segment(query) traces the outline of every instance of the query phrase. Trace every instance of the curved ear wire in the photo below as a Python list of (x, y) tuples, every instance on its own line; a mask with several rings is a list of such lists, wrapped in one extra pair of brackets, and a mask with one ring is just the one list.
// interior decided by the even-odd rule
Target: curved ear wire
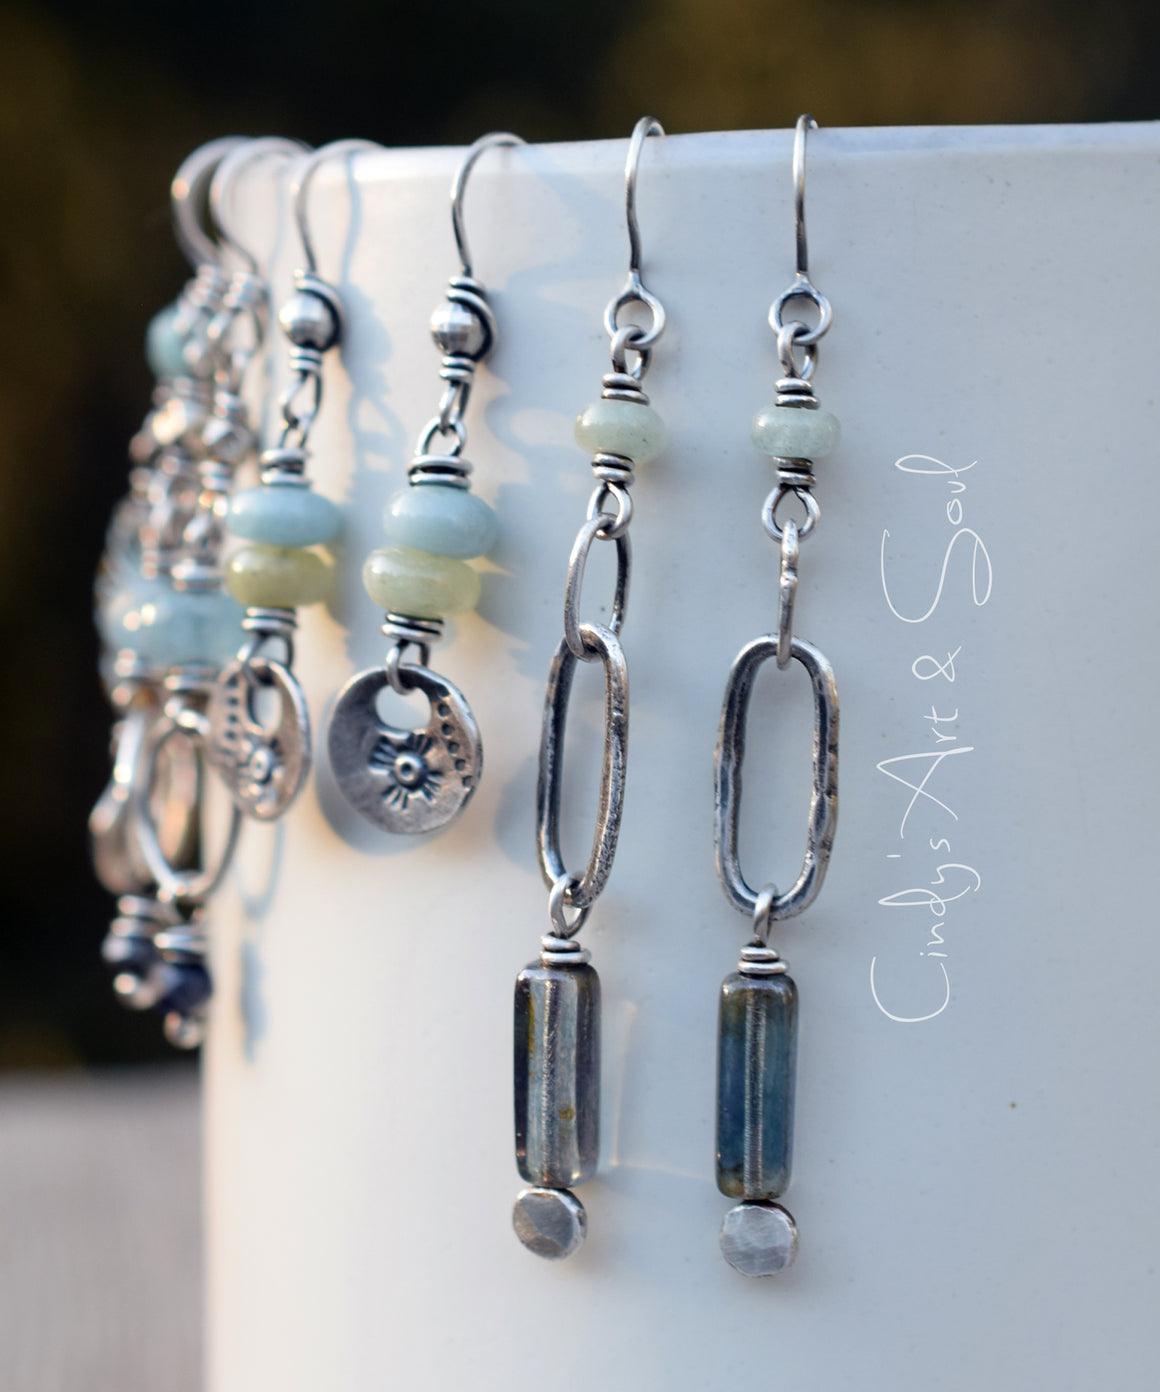
[(258, 137), (232, 150), (218, 163), (211, 180), (208, 198), (209, 215), (217, 231), (219, 243), (229, 248), (241, 258), (250, 272), (255, 273), (259, 270), (257, 257), (244, 244), (231, 224), (227, 212), (231, 190), (237, 177), (256, 160), (277, 157), (291, 159), (308, 152), (310, 147), (299, 141), (281, 137)]
[(201, 146), (185, 159), (174, 176), (171, 186), (171, 207), (176, 238), (190, 265), (196, 270), (204, 265), (217, 265), (220, 259), (220, 248), (203, 221), (203, 211), (207, 210), (209, 189), (214, 175), (222, 161), (234, 150), (247, 143), (246, 138), (234, 136), (220, 138)]
[(311, 154), (305, 157), (295, 172), (291, 187), (295, 220), (304, 254), (305, 268), (310, 274), (317, 274), (317, 259), (308, 220), (307, 203), (310, 184), (317, 169), (324, 163), (337, 156), (370, 151), (381, 151), (384, 147), (375, 142), (359, 139), (343, 139), (320, 147)]
[(454, 179), (451, 194), (453, 232), (461, 265), (462, 276), (470, 278), (473, 274), (472, 265), (464, 218), (464, 197), (470, 173), (481, 156), (490, 148), (522, 146), (526, 143), (522, 137), (509, 132), (491, 132), (477, 139), (469, 149)]

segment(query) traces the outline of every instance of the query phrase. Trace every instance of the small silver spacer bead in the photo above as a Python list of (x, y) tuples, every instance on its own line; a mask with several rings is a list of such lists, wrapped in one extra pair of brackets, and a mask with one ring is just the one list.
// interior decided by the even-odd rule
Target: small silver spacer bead
[(755, 977), (764, 977), (787, 973), (789, 965), (782, 960), (774, 948), (752, 943), (745, 946), (742, 950), (738, 970), (743, 975)]
[(541, 938), (541, 963), (546, 966), (576, 966), (585, 964), (591, 960), (591, 954), (574, 939), (565, 939), (549, 933)]
[(645, 405), (649, 405), (649, 398), (640, 386), (638, 381), (631, 374), (619, 372), (611, 372), (604, 375), (602, 381), (603, 389), (601, 394), (603, 399), (623, 400)]
[(615, 483), (627, 488), (632, 486), (635, 477), (633, 461), (623, 456), (603, 452), (592, 455), (591, 466), (595, 477), (606, 483)]
[(427, 648), (438, 642), (443, 635), (444, 625), (443, 620), (422, 618), (387, 611), (380, 631), (389, 639), (402, 644), (412, 644)]
[(297, 628), (296, 610), (291, 607), (260, 607), (254, 606), (247, 609), (240, 625), (243, 631), (257, 634), (263, 638), (269, 637), (290, 638)]
[(778, 380), (776, 384), (777, 395), (775, 404), (780, 407), (786, 406), (807, 409), (817, 409), (819, 404), (810, 381), (802, 378), (790, 377)]
[(302, 483), (308, 452), (302, 448), (290, 448), (274, 447), (263, 452), (259, 461), (261, 483), (268, 484)]
[(409, 482), (413, 485), (433, 483), (466, 489), (470, 487), (469, 478), (473, 468), (470, 462), (460, 456), (423, 454), (415, 457), (408, 468)]

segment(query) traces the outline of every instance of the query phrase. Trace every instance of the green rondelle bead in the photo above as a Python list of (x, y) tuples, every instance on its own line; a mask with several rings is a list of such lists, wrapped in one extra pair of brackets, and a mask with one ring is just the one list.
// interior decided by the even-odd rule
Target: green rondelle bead
[(576, 442), (588, 453), (608, 453), (628, 458), (636, 464), (648, 463), (659, 455), (667, 443), (667, 430), (661, 417), (649, 406), (636, 402), (603, 398), (590, 404), (577, 417), (574, 430)]
[(461, 560), (403, 546), (391, 546), (371, 552), (363, 568), (364, 587), (374, 603), (383, 610), (421, 618), (435, 619), (474, 609), (480, 595), (480, 576)]
[(150, 369), (158, 379), (170, 379), (186, 375), (184, 356), (185, 340), (176, 330), (175, 323), (178, 313), (178, 305), (174, 303), (167, 306), (152, 317), (146, 331), (145, 344), (145, 356)]
[(755, 415), (751, 429), (751, 439), (758, 449), (774, 457), (814, 460), (830, 454), (840, 442), (840, 424), (836, 416), (825, 410), (793, 406), (771, 406)]
[(466, 489), (438, 484), (419, 484), (399, 491), (389, 499), (384, 512), (383, 525), (388, 540), (392, 545), (406, 547), (462, 560), (486, 555), (497, 540), (499, 527), (495, 513), (484, 501)]
[(248, 607), (304, 607), (318, 603), (325, 598), (329, 582), (329, 567), (320, 555), (310, 550), (250, 544), (237, 551), (228, 562), (225, 579), (226, 587), (238, 602)]
[(313, 546), (330, 540), (339, 529), (342, 519), (340, 511), (332, 501), (303, 484), (273, 484), (244, 490), (234, 495), (229, 505), (228, 526), (232, 535), (268, 546), (298, 548)]

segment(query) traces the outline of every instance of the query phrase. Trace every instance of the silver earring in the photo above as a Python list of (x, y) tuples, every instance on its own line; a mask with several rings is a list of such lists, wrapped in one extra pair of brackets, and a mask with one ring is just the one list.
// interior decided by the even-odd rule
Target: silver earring
[(119, 912), (103, 947), (105, 958), (118, 969), (113, 986), (129, 1005), (161, 1009), (170, 1041), (184, 1048), (200, 1043), (211, 983), (206, 961), (205, 904), (231, 862), (239, 826), (235, 811), (217, 857), (208, 857), (202, 815), (208, 735), (206, 708), (214, 677), (237, 638), (241, 610), (221, 589), (222, 516), (236, 466), (249, 454), (254, 438), (240, 390), (247, 365), (262, 340), (266, 321), (266, 288), (248, 254), (227, 238), (251, 268), (227, 276), (220, 264), (220, 245), (201, 224), (198, 209), (204, 200), (214, 212), (230, 171), (253, 158), (298, 151), (289, 141), (218, 141), (189, 157), (173, 182), (173, 203), (178, 240), (199, 271), (172, 311), (156, 318), (150, 328), (148, 350), (160, 380), (155, 409), (133, 445), (137, 521), (112, 548), (114, 565), (122, 574), (120, 596), (109, 600), (103, 626), (123, 695), (128, 704), (114, 772), (126, 813), (119, 842), (96, 810), (93, 820), (96, 860), (106, 882), (120, 879)]
[[(742, 951), (738, 970), (723, 982), (719, 1010), (716, 1170), (719, 1191), (741, 1202), (725, 1216), (719, 1241), (726, 1260), (743, 1275), (768, 1276), (788, 1267), (797, 1253), (798, 1235), (792, 1215), (777, 1202), (790, 1179), (796, 1078), (797, 990), (787, 968), (768, 941), (773, 925), (803, 912), (819, 893), (829, 861), (837, 820), (838, 699), (832, 669), (820, 650), (792, 635), (799, 545), (812, 534), (821, 514), (813, 492), (813, 461), (834, 449), (840, 435), (836, 417), (820, 409), (811, 384), (819, 341), (831, 326), (832, 307), (810, 282), (804, 209), (806, 133), (817, 124), (805, 114), (797, 121), (793, 158), (797, 274), (769, 311), (783, 377), (777, 384), (776, 405), (759, 413), (751, 427), (754, 444), (773, 458), (778, 480), (762, 509), (762, 524), (780, 548), (778, 631), (750, 641), (735, 658), (727, 683), (716, 754), (716, 849), (718, 873), (728, 902), (753, 919), (753, 938)], [(813, 776), (806, 857), (795, 885), (782, 894), (771, 883), (756, 891), (746, 882), (738, 860), (738, 827), (748, 705), (757, 671), (772, 657), (780, 670), (796, 659), (809, 675), (814, 699)], [(783, 315), (793, 301), (811, 303), (819, 318), (815, 327)], [(780, 506), (791, 496), (804, 508), (803, 521), (779, 520)]]
[[(446, 384), (437, 416), (425, 426), (409, 470), (409, 486), (387, 502), (383, 521), (389, 545), (370, 554), (362, 571), (369, 598), (386, 611), (382, 631), (392, 645), (384, 666), (355, 674), (338, 695), (330, 719), (328, 747), (332, 771), (345, 798), (364, 818), (387, 832), (414, 834), (439, 829), (460, 814), (477, 787), (482, 767), (482, 741), (471, 709), (460, 689), (428, 667), (431, 646), (440, 638), (446, 616), (475, 608), (481, 588), (477, 572), (465, 562), (492, 549), (499, 529), (492, 509), (469, 490), (471, 466), (463, 456), (467, 435), (464, 420), (476, 368), (494, 347), (497, 327), (482, 284), (473, 277), (463, 217), (463, 198), (470, 172), (485, 150), (524, 144), (519, 136), (501, 131), (480, 137), (469, 149), (452, 186), (452, 223), (462, 271), (450, 280), (447, 298), (431, 318), (431, 332), (442, 357), (440, 376)], [(429, 723), (419, 730), (391, 727), (376, 714), (376, 697), (386, 686), (401, 694), (418, 691), (430, 701)]]
[[(323, 401), (323, 358), (342, 340), (342, 304), (336, 290), (319, 276), (306, 210), (310, 182), (319, 165), (336, 155), (376, 147), (365, 141), (346, 141), (326, 146), (302, 159), (290, 190), (305, 263), (294, 275), (295, 292), (279, 312), (279, 324), (290, 345), (291, 379), (279, 402), (282, 422), (278, 443), (260, 458), (260, 485), (237, 494), (229, 504), (229, 532), (245, 543), (229, 560), (225, 584), (245, 609), (242, 625), (247, 640), (216, 682), (210, 714), (214, 761), (237, 805), (249, 818), (273, 821), (287, 812), (308, 778), (312, 759), (310, 718), (304, 695), (293, 668), (297, 608), (323, 602), (329, 587), (329, 563), (317, 549), (332, 539), (341, 526), (341, 511), (328, 499), (314, 491), (305, 473), (309, 438)], [(263, 722), (254, 708), (261, 692), (277, 694), (277, 720)]]
[[(638, 164), (647, 137), (665, 133), (658, 122), (645, 116), (632, 131), (626, 167), (626, 211), (630, 251), (628, 280), (605, 310), (604, 323), (611, 340), (612, 371), (604, 377), (602, 397), (577, 417), (576, 440), (590, 454), (597, 485), (570, 555), (564, 601), (564, 635), (552, 659), (545, 697), (537, 795), (539, 864), (549, 892), (550, 931), (541, 941), (541, 956), (518, 975), (515, 994), (515, 1144), (518, 1172), (529, 1185), (516, 1199), (513, 1220), (518, 1237), (534, 1254), (554, 1260), (570, 1256), (585, 1240), (587, 1221), (584, 1207), (570, 1189), (595, 1174), (599, 1149), (600, 982), (575, 937), (609, 879), (621, 822), (628, 737), (628, 674), (620, 637), (628, 595), (631, 556), (628, 532), (633, 510), (630, 492), (635, 465), (647, 463), (664, 449), (665, 428), (640, 385), (666, 321), (663, 306), (642, 283), (635, 194)], [(597, 824), (591, 858), (580, 877), (567, 872), (559, 845), (563, 745), (570, 692), (577, 661), (602, 663), (605, 681), (605, 739)], [(616, 545), (618, 571), (609, 625), (581, 621), (582, 586), (589, 550), (597, 541)], [(652, 319), (647, 329), (618, 319), (630, 305), (644, 305)]]

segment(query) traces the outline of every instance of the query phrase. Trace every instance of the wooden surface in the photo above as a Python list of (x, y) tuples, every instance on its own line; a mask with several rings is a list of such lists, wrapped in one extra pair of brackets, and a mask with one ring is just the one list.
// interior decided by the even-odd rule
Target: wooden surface
[(0, 1387), (6, 1392), (195, 1392), (201, 1385), (200, 1123), (196, 1073), (189, 1067), (84, 1074), (0, 1076)]

